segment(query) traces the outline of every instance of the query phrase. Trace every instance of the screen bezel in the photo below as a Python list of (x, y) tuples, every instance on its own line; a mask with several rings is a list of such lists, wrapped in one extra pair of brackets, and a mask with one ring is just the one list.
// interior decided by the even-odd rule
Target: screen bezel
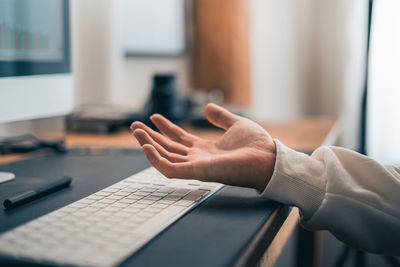
[(54, 74), (67, 73), (71, 73), (70, 44), (69, 5), (69, 0), (62, 0), (63, 10), (63, 30), (64, 46), (63, 60), (60, 62), (47, 62), (17, 61), (0, 61), (0, 77), (26, 76), (33, 75)]

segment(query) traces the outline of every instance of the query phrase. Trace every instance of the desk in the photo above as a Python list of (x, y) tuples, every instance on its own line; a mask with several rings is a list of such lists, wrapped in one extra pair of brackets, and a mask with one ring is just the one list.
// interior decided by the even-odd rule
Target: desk
[[(284, 123), (262, 124), (270, 133), (274, 137), (278, 138), (284, 143), (297, 150), (309, 152), (312, 151), (324, 143), (335, 124), (336, 120), (332, 118), (306, 118)], [(127, 129), (114, 135), (103, 136), (99, 135), (97, 136), (86, 134), (70, 134), (66, 135), (66, 142), (68, 147), (89, 146), (105, 146), (131, 148), (138, 147), (138, 144)], [(299, 217), (297, 209), (292, 209), (289, 215), (274, 238), (261, 260), (262, 266), (272, 266), (275, 262), (296, 226)], [(200, 130), (187, 127), (188, 131), (205, 138), (214, 139), (218, 138), (224, 132), (216, 130)], [(250, 251), (252, 249), (256, 250), (265, 229), (269, 225), (264, 225), (246, 248)], [(10, 155), (0, 157), (0, 164), (7, 163), (29, 157), (31, 155)]]

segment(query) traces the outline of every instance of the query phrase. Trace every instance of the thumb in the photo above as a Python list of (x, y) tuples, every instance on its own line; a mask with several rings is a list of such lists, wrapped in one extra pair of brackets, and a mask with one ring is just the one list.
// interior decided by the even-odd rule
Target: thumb
[(239, 116), (235, 115), (227, 110), (215, 104), (210, 103), (206, 105), (205, 111), (205, 115), (207, 119), (208, 120), (217, 127), (222, 128), (226, 130), (232, 126), (235, 122), (239, 120)]

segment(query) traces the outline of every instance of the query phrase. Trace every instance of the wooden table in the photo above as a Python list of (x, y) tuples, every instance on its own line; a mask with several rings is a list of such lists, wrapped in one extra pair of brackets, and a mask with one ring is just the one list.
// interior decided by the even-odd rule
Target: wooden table
[[(319, 117), (314, 118), (302, 118), (297, 120), (277, 123), (261, 124), (273, 137), (278, 139), (288, 146), (298, 151), (311, 152), (321, 145), (325, 144), (336, 124), (336, 118)], [(109, 135), (78, 134), (72, 133), (67, 134), (63, 133), (56, 133), (47, 134), (46, 137), (57, 137), (64, 136), (66, 141), (67, 147), (79, 147), (83, 146), (98, 147), (112, 147), (135, 148), (139, 147), (138, 143), (132, 135), (128, 128), (115, 134)], [(261, 266), (273, 266), (294, 230), (298, 222), (299, 216), (297, 208), (293, 208), (290, 214), (276, 236), (261, 260)], [(186, 127), (186, 130), (201, 137), (215, 140), (223, 134), (223, 131), (218, 130), (202, 129)], [(34, 154), (14, 155), (0, 156), (0, 165), (30, 157)]]

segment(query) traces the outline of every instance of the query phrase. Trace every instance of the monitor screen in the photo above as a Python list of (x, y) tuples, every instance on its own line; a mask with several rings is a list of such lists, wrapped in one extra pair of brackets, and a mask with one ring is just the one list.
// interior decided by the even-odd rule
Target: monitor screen
[(60, 73), (70, 72), (68, 23), (64, 23), (65, 19), (68, 15), (67, 2), (62, 0), (0, 0), (0, 77)]
[(74, 93), (73, 86), (73, 76), (71, 72), (70, 59), (69, 7), (68, 0), (0, 0), (0, 123), (11, 122), (64, 115), (70, 112), (73, 108)]

